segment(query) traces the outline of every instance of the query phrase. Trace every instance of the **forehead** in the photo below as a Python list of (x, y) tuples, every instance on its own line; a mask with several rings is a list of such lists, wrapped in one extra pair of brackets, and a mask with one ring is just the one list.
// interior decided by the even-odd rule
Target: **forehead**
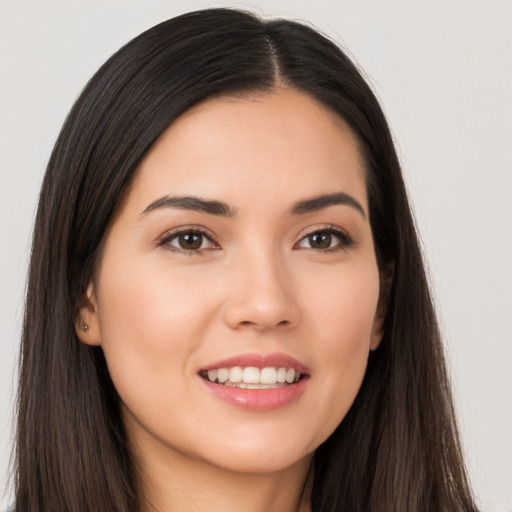
[(128, 200), (146, 201), (159, 193), (206, 195), (236, 203), (239, 197), (241, 204), (247, 204), (247, 196), (258, 197), (262, 203), (268, 203), (272, 198), (282, 203), (294, 201), (298, 195), (326, 194), (334, 190), (354, 194), (367, 209), (364, 163), (355, 137), (348, 126), (339, 116), (307, 94), (289, 89), (278, 89), (269, 93), (255, 93), (241, 97), (226, 96), (207, 100), (190, 109), (167, 128), (140, 163)]

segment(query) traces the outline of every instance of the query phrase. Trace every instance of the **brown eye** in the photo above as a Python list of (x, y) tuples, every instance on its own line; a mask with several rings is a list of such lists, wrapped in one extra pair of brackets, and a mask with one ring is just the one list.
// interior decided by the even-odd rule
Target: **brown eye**
[(320, 230), (307, 235), (297, 244), (299, 248), (317, 251), (329, 252), (346, 249), (354, 243), (353, 239), (345, 232), (340, 229), (329, 228), (329, 229)]
[(316, 233), (308, 236), (310, 247), (314, 249), (326, 249), (331, 247), (332, 236), (328, 233)]
[(203, 235), (194, 233), (187, 233), (179, 235), (176, 239), (178, 244), (181, 249), (190, 250), (199, 250), (203, 243)]
[(202, 250), (218, 249), (218, 245), (206, 234), (195, 230), (182, 230), (184, 231), (175, 232), (164, 237), (158, 244), (167, 248), (171, 251), (192, 254), (202, 254)]

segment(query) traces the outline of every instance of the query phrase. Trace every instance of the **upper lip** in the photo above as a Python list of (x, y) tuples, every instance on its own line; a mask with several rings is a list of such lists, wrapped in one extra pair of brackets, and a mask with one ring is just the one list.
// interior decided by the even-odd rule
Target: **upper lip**
[(207, 365), (201, 368), (199, 372), (221, 368), (242, 367), (255, 367), (259, 368), (272, 367), (281, 367), (292, 368), (301, 373), (302, 375), (309, 374), (309, 370), (306, 366), (296, 359), (286, 354), (282, 353), (258, 354), (260, 353), (247, 353), (233, 356)]

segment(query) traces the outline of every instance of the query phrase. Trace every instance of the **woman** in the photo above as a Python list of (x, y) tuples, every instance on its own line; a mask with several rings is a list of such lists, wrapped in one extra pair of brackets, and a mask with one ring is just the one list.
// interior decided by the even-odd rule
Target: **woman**
[(308, 27), (284, 20), (263, 22), (248, 13), (219, 9), (190, 13), (157, 25), (126, 45), (97, 72), (73, 107), (54, 149), (43, 184), (35, 227), (23, 337), (18, 422), (16, 511), (164, 511), (233, 509), (291, 511), (392, 511), (475, 510), (462, 461), (439, 336), (400, 169), (387, 124), (376, 99), (353, 64), (335, 45)]

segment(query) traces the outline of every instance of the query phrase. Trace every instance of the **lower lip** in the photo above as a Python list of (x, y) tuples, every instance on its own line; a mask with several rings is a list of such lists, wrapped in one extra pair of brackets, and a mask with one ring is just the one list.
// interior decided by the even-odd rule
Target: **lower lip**
[(203, 382), (209, 391), (217, 397), (225, 402), (238, 408), (255, 411), (271, 411), (292, 403), (299, 399), (306, 389), (308, 378), (303, 378), (299, 382), (278, 388), (268, 389), (245, 389), (217, 384), (200, 377)]

